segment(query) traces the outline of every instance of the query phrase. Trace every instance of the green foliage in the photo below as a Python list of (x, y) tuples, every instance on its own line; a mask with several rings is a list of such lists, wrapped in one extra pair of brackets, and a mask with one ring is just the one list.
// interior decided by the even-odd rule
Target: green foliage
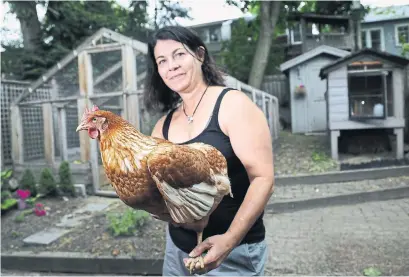
[(20, 188), (26, 190), (26, 189), (30, 191), (30, 195), (32, 196), (36, 196), (37, 194), (36, 181), (34, 175), (30, 169), (26, 169), (23, 173), (22, 177), (20, 181)]
[(372, 267), (370, 267), (365, 269), (364, 268), (363, 275), (366, 276), (381, 276), (382, 274), (382, 272), (376, 268)]
[[(9, 78), (25, 80), (32, 80), (39, 77), (66, 55), (102, 27), (108, 28), (146, 43), (147, 37), (151, 31), (148, 27), (150, 22), (147, 11), (147, 1), (131, 1), (129, 8), (122, 7), (114, 0), (102, 1), (38, 1), (35, 5), (42, 5), (46, 12), (41, 23), (41, 33), (35, 35), (36, 46), (34, 50), (25, 49), (20, 41), (2, 41), (2, 47), (6, 50), (2, 52), (1, 71)], [(157, 21), (159, 25), (165, 25), (173, 23), (176, 17), (188, 17), (188, 11), (173, 1), (157, 1)], [(20, 21), (24, 21), (30, 30), (34, 30), (32, 25), (30, 28), (30, 22), (38, 21), (38, 15), (33, 13), (33, 3), (8, 1), (12, 12)], [(30, 38), (34, 39), (32, 33)]]
[(13, 173), (11, 169), (3, 171), (1, 171), (1, 190), (6, 190), (8, 189), (7, 184), (8, 184), (8, 180), (12, 177), (12, 173)]
[(4, 210), (8, 210), (9, 208), (14, 206), (17, 205), (17, 200), (14, 198), (8, 198), (3, 201), (2, 201), (1, 205), (1, 209)]
[(69, 162), (65, 161), (64, 161), (60, 164), (59, 171), (59, 184), (60, 188), (63, 193), (67, 193), (73, 195), (75, 194), (75, 190), (74, 185), (72, 180), (72, 176), (70, 167)]
[(113, 236), (129, 236), (133, 235), (142, 227), (146, 224), (150, 217), (148, 213), (142, 210), (137, 210), (129, 208), (122, 214), (111, 214), (107, 215), (109, 222), (109, 230)]
[[(223, 42), (222, 51), (220, 55), (227, 72), (231, 75), (240, 80), (247, 83), (251, 68), (249, 65), (251, 65), (254, 57), (260, 26), (259, 18), (252, 22), (247, 22), (243, 19), (239, 19), (232, 27), (232, 31), (231, 40)], [(273, 42), (270, 51), (267, 68), (265, 73), (266, 75), (278, 73), (278, 65), (284, 61), (284, 48)]]
[(41, 174), (39, 182), (39, 189), (41, 194), (44, 195), (55, 196), (57, 192), (57, 185), (52, 173), (52, 171), (48, 168), (44, 168), (41, 173)]
[(26, 216), (33, 213), (33, 210), (32, 209), (28, 209), (28, 210), (21, 211), (14, 219), (15, 222), (23, 222), (25, 218), (25, 216)]
[(324, 152), (320, 151), (313, 151), (312, 155), (311, 153), (311, 158), (313, 162), (312, 166), (311, 164), (310, 172), (324, 172), (329, 170), (327, 169), (331, 169), (334, 168), (337, 164), (335, 160), (334, 160), (328, 155)]

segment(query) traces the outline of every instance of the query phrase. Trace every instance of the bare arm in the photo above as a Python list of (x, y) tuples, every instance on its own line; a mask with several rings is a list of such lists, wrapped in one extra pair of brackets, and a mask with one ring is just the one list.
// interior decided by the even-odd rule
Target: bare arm
[(207, 239), (189, 254), (193, 257), (198, 255), (207, 249), (209, 250), (204, 259), (207, 270), (218, 267), (231, 250), (238, 245), (263, 211), (274, 189), (274, 171), (272, 141), (268, 125), (265, 116), (259, 108), (244, 94), (240, 92), (232, 91), (223, 100), (219, 118), (222, 130), (229, 136), (235, 153), (242, 162), (246, 169), (251, 183), (244, 199), (237, 213), (228, 230), (225, 234), (211, 237)]
[(266, 117), (260, 109), (245, 95), (241, 93), (232, 93), (230, 99), (226, 99), (229, 107), (241, 107), (239, 108), (227, 108), (229, 115), (226, 116), (225, 127), (232, 144), (234, 151), (245, 167), (249, 176), (251, 183), (243, 202), (236, 215), (227, 232), (235, 245), (239, 244), (246, 234), (263, 211), (274, 190), (274, 170), (272, 141)]

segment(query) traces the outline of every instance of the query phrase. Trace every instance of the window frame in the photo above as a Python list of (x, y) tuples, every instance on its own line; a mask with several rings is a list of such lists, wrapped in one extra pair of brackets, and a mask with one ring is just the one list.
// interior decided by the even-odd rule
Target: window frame
[[(349, 120), (354, 121), (370, 120), (379, 119), (384, 120), (388, 117), (387, 112), (388, 114), (387, 105), (387, 95), (388, 91), (387, 82), (387, 77), (390, 73), (389, 71), (384, 69), (380, 70), (376, 69), (374, 70), (358, 70), (348, 71), (347, 76), (348, 103), (348, 116)], [(383, 89), (382, 94), (383, 116), (372, 116), (352, 115), (351, 112), (352, 109), (351, 104), (350, 80), (350, 79), (353, 76), (382, 76), (382, 83)]]
[(399, 41), (398, 32), (398, 28), (401, 27), (408, 27), (408, 42), (406, 43), (409, 43), (409, 23), (399, 23), (401, 24), (396, 24), (394, 25), (395, 41), (395, 45), (399, 47), (403, 46), (402, 45)]
[(372, 42), (371, 31), (380, 31), (381, 47), (381, 51), (385, 51), (385, 42), (384, 31), (383, 27), (374, 27), (372, 28), (366, 28), (361, 30), (361, 36), (363, 32), (364, 34), (365, 32), (365, 38), (366, 48), (370, 48), (373, 49), (372, 46)]

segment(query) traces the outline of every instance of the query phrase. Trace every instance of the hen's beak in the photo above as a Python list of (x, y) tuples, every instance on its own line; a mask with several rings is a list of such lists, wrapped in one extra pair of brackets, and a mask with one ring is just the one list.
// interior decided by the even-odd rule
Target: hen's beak
[(86, 125), (86, 123), (82, 123), (79, 125), (78, 126), (76, 130), (76, 132), (83, 130), (87, 130), (88, 128)]

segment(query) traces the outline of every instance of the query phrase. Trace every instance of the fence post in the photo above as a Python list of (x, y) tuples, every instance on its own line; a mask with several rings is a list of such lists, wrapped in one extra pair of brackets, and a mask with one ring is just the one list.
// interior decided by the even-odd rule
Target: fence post
[[(136, 71), (136, 59), (133, 48), (129, 45), (124, 45), (122, 48), (122, 65), (123, 81), (124, 101), (123, 105), (124, 109), (124, 116), (133, 126), (139, 130), (141, 130), (140, 109), (139, 101), (139, 97), (137, 94), (137, 77), (138, 75)], [(129, 93), (129, 95), (126, 94)]]
[(42, 103), (43, 121), (44, 143), (44, 155), (46, 163), (53, 168), (55, 163), (55, 157), (54, 136), (53, 113), (52, 108), (52, 104), (50, 103), (44, 103), (43, 105)]
[(23, 132), (20, 107), (17, 105), (12, 105), (10, 108), (11, 121), (12, 131), (11, 139), (12, 149), (12, 157), (13, 163), (14, 165), (18, 164), (21, 165), (24, 163)]
[(67, 161), (68, 159), (68, 150), (67, 139), (66, 110), (64, 107), (59, 107), (58, 110), (58, 114), (60, 129), (60, 133), (59, 131), (60, 137), (60, 145), (61, 157), (62, 161)]
[[(91, 58), (87, 52), (83, 52), (78, 55), (78, 63), (79, 85), (80, 92), (81, 98), (77, 99), (78, 109), (78, 116), (80, 121), (84, 112), (84, 111), (87, 106), (91, 107), (91, 103), (87, 96), (93, 95), (93, 71), (92, 67)], [(90, 162), (94, 191), (95, 192), (99, 190), (99, 184), (100, 178), (97, 140), (91, 139), (88, 136), (86, 132), (80, 132), (80, 144), (81, 158), (82, 162)]]

